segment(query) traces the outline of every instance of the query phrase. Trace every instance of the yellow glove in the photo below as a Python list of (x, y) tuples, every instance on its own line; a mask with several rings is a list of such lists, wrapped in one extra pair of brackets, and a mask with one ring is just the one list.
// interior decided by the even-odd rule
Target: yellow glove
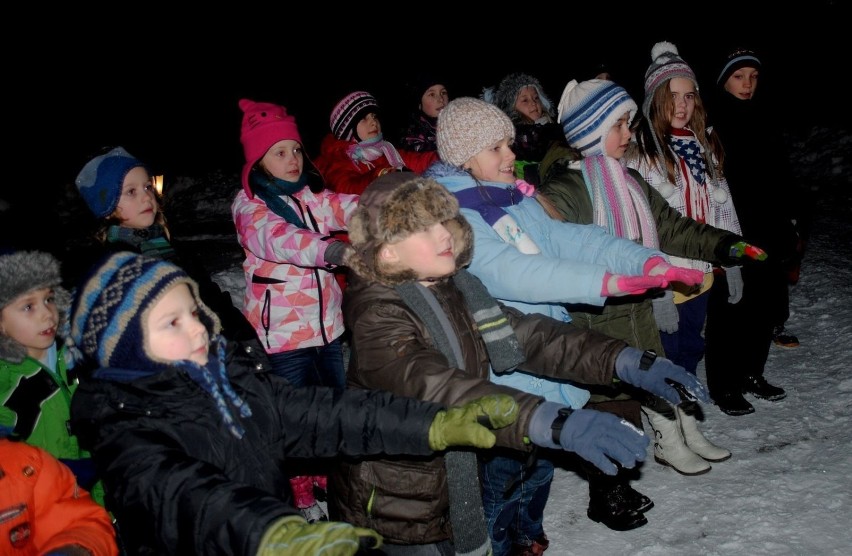
[(382, 536), (371, 529), (356, 527), (344, 522), (324, 522), (308, 523), (300, 516), (290, 515), (274, 522), (266, 531), (261, 540), (257, 556), (310, 555), (335, 556), (353, 556), (362, 548), (374, 549), (381, 548), (383, 541)]
[(434, 451), (444, 450), (450, 446), (472, 446), (478, 448), (490, 448), (496, 443), (496, 437), (489, 429), (502, 428), (515, 422), (520, 408), (511, 396), (504, 394), (496, 394), (478, 398), (458, 407), (454, 407), (437, 413), (429, 430), (429, 445)]

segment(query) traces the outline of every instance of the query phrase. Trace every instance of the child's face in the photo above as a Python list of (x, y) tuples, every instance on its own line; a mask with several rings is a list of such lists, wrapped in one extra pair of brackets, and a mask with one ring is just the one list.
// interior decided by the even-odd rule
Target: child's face
[[(379, 252), (383, 262), (392, 268), (405, 268), (413, 270), (420, 279), (438, 278), (449, 275), (456, 271), (456, 257), (454, 249), (454, 238), (448, 229), (440, 222), (431, 226), (427, 230), (415, 233), (396, 243), (383, 246)], [(423, 284), (431, 286), (432, 282), (427, 282)]]
[(674, 107), (670, 120), (671, 127), (675, 129), (682, 129), (687, 126), (692, 117), (695, 107), (695, 97), (696, 93), (694, 84), (690, 79), (675, 77), (670, 80), (669, 87), (671, 94)]
[(187, 284), (181, 283), (173, 286), (151, 309), (144, 324), (145, 333), (152, 355), (159, 359), (170, 361), (190, 360), (204, 366), (208, 362), (209, 342), (209, 333), (198, 317), (198, 305)]
[(367, 140), (376, 137), (381, 131), (381, 125), (378, 117), (375, 113), (371, 113), (361, 119), (357, 125), (356, 130), (357, 139), (361, 141)]
[(733, 96), (741, 100), (747, 100), (751, 99), (755, 92), (758, 82), (759, 73), (756, 68), (748, 67), (744, 67), (737, 70), (729, 76), (724, 85), (724, 89)]
[(631, 134), (629, 127), (629, 112), (627, 112), (611, 127), (605, 139), (604, 146), (605, 154), (613, 158), (618, 159), (622, 158), (630, 142)]
[(154, 223), (158, 210), (158, 206), (152, 181), (145, 167), (137, 167), (130, 170), (124, 179), (122, 186), (122, 192), (115, 213), (121, 221), (121, 226), (130, 228), (141, 229), (149, 227)]
[(485, 181), (513, 184), (515, 183), (514, 164), (516, 157), (510, 146), (510, 138), (504, 138), (479, 152), (463, 165), (464, 169), (469, 169), (474, 177), (480, 180)]
[(427, 115), (431, 117), (437, 117), (439, 112), (449, 103), (448, 93), (445, 87), (440, 84), (436, 84), (425, 91), (421, 99), (421, 110)]
[(48, 349), (54, 345), (59, 318), (59, 313), (55, 300), (54, 290), (50, 287), (33, 290), (19, 296), (0, 311), (0, 332), (26, 347), (29, 356), (40, 361)]
[(526, 86), (519, 91), (515, 104), (515, 109), (521, 114), (533, 122), (540, 118), (543, 112), (543, 107), (536, 88), (532, 86)]
[(303, 150), (301, 144), (295, 140), (285, 139), (274, 144), (266, 153), (261, 160), (262, 167), (270, 174), (276, 178), (289, 182), (297, 182), (303, 172), (304, 158)]

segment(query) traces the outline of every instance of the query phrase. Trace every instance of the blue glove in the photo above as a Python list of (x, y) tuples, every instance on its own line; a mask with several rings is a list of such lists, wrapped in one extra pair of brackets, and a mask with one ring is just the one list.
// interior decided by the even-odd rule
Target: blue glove
[(684, 401), (692, 401), (699, 400), (705, 403), (710, 401), (709, 395), (706, 388), (696, 377), (666, 358), (658, 357), (650, 351), (644, 351), (631, 347), (627, 347), (616, 357), (615, 368), (616, 374), (621, 380), (664, 398), (676, 406)]
[(666, 333), (672, 334), (677, 332), (679, 324), (679, 314), (673, 298), (673, 290), (666, 290), (663, 296), (652, 299), (653, 314), (659, 330)]
[(736, 304), (742, 299), (744, 283), (743, 281), (740, 267), (736, 266), (731, 267), (725, 267), (726, 277), (729, 293), (728, 302), (732, 304)]
[(535, 444), (542, 447), (561, 449), (574, 452), (600, 469), (603, 473), (613, 476), (617, 474), (618, 470), (612, 459), (627, 469), (634, 467), (637, 462), (644, 461), (650, 440), (644, 433), (627, 421), (613, 414), (589, 409), (573, 410), (569, 407), (553, 402), (544, 402), (536, 408), (530, 420), (528, 438)]

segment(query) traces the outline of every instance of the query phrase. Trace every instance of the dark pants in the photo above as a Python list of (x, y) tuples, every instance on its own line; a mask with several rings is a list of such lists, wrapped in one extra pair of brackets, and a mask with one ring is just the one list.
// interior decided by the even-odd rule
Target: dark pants
[(660, 335), (666, 357), (693, 375), (697, 375), (697, 366), (705, 352), (705, 339), (702, 334), (707, 314), (709, 295), (716, 286), (714, 285), (709, 292), (705, 292), (698, 296), (687, 301), (677, 304), (677, 308), (679, 316), (678, 330), (671, 334), (660, 331)]
[(706, 328), (706, 359), (707, 383), (711, 396), (715, 398), (724, 393), (742, 391), (742, 379), (747, 376), (763, 376), (772, 340), (772, 328), (786, 318), (789, 295), (786, 276), (780, 267), (766, 263), (746, 263), (741, 270), (744, 284), (742, 299), (736, 304), (729, 303), (727, 282), (724, 275), (718, 276), (711, 291)]
[(312, 385), (326, 386), (341, 390), (345, 388), (345, 377), (342, 344), (339, 338), (324, 346), (304, 348), (268, 355), (273, 373), (286, 379), (296, 387)]

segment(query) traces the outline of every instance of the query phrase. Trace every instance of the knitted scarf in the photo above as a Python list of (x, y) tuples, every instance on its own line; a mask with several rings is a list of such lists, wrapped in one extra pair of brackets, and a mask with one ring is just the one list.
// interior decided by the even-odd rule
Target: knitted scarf
[(107, 241), (111, 243), (124, 243), (133, 246), (134, 250), (142, 254), (166, 260), (171, 260), (175, 258), (176, 254), (166, 236), (163, 227), (159, 224), (154, 224), (148, 228), (138, 229), (115, 225), (109, 227), (107, 231)]
[[(453, 531), (456, 554), (475, 556), (491, 554), (492, 548), (484, 518), (476, 455), (471, 451), (451, 450), (445, 453), (450, 504), (450, 519)], [(503, 312), (478, 279), (465, 270), (460, 270), (453, 278), (455, 286), (460, 290), (485, 342), (492, 367), (499, 372), (510, 370), (523, 363), (525, 357), (516, 337)], [(418, 282), (409, 282), (395, 287), (403, 300), (425, 324), (440, 351), (445, 355), (450, 365), (464, 370), (464, 358), (459, 342), (445, 313), (430, 290)]]
[(593, 204), (594, 216), (594, 223), (608, 230), (611, 235), (636, 241), (641, 239), (643, 245), (653, 249), (658, 248), (659, 244), (657, 229), (646, 195), (636, 181), (626, 170), (618, 160), (606, 155), (585, 157), (580, 164), (585, 184)]
[[(237, 394), (231, 384), (225, 369), (225, 341), (220, 335), (211, 341), (211, 353), (207, 364), (202, 366), (188, 360), (176, 362), (173, 366), (185, 373), (200, 387), (211, 396), (222, 419), (229, 431), (237, 438), (242, 438), (245, 433), (244, 429), (235, 418), (231, 408), (237, 409), (241, 418), (251, 417), (252, 413), (248, 403)], [(161, 372), (161, 368), (154, 371), (105, 368), (100, 368), (94, 376), (101, 379), (127, 383)]]
[(537, 254), (541, 251), (535, 243), (503, 208), (518, 204), (526, 197), (532, 197), (535, 193), (535, 188), (522, 180), (518, 180), (515, 186), (479, 185), (454, 193), (461, 207), (477, 211), (480, 215), (496, 232), (504, 242), (514, 245), (521, 252), (527, 254)]
[(286, 195), (289, 197), (304, 188), (307, 183), (307, 173), (303, 170), (297, 182), (291, 182), (268, 176), (255, 167), (250, 174), (250, 179), (252, 190), (260, 199), (264, 201), (269, 209), (289, 223), (304, 229), (309, 229), (304, 221), (282, 197)]
[(356, 167), (361, 163), (365, 164), (370, 168), (374, 167), (372, 161), (384, 156), (391, 166), (398, 169), (401, 169), (406, 166), (399, 153), (393, 145), (383, 139), (383, 135), (380, 132), (377, 136), (348, 146), (346, 152)]

